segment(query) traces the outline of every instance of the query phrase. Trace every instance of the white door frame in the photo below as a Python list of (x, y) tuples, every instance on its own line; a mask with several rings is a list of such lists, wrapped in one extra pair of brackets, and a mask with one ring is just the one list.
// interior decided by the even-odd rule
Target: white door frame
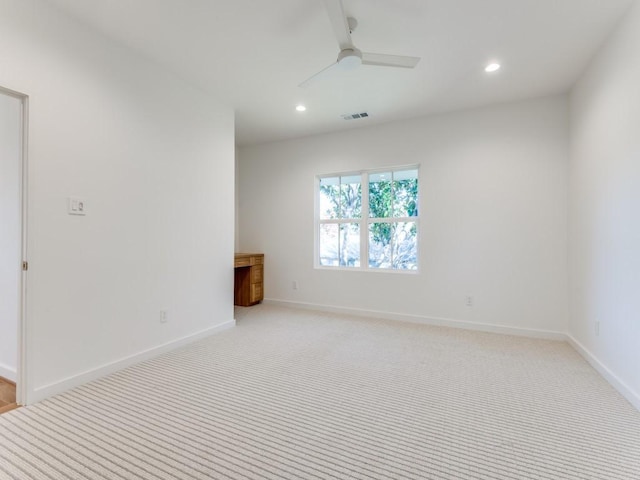
[[(20, 172), (21, 182), (20, 186), (21, 256), (22, 265), (28, 265), (27, 253), (28, 187), (28, 105), (29, 99), (27, 95), (0, 86), (0, 93), (21, 100), (21, 131)], [(28, 403), (27, 392), (27, 383), (28, 379), (27, 372), (27, 304), (26, 300), (28, 268), (22, 268), (21, 275), (18, 322), (18, 350), (16, 384), (16, 403), (23, 405)]]

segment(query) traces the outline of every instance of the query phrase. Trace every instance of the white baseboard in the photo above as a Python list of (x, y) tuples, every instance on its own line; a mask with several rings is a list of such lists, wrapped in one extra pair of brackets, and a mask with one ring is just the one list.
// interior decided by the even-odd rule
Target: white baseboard
[(38, 388), (30, 392), (27, 392), (25, 404), (29, 405), (40, 401), (78, 386), (100, 378), (117, 371), (152, 358), (169, 351), (201, 339), (228, 329), (234, 327), (236, 323), (234, 319), (201, 331), (138, 353), (104, 365)]
[(408, 322), (436, 326), (440, 326), (511, 335), (554, 340), (567, 341), (567, 335), (562, 332), (532, 329), (473, 322), (443, 318), (369, 310), (346, 307), (342, 307), (274, 299), (265, 299), (263, 303), (278, 306), (343, 314)]
[(629, 387), (621, 380), (607, 367), (592, 353), (571, 335), (568, 335), (568, 341), (571, 346), (602, 376), (622, 395), (640, 412), (640, 395)]
[(8, 365), (0, 364), (0, 377), (2, 377), (13, 382), (16, 382), (17, 376), (17, 372), (15, 368), (11, 369)]

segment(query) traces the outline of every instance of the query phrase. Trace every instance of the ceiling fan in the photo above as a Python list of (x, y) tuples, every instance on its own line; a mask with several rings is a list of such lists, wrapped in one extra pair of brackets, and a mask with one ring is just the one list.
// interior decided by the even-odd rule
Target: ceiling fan
[(327, 10), (340, 50), (336, 62), (327, 67), (303, 82), (298, 87), (305, 88), (334, 70), (349, 70), (362, 65), (369, 65), (390, 67), (413, 68), (419, 63), (420, 57), (403, 56), (372, 53), (365, 53), (356, 48), (351, 38), (351, 34), (355, 29), (357, 25), (356, 19), (345, 15), (342, 0), (324, 0)]

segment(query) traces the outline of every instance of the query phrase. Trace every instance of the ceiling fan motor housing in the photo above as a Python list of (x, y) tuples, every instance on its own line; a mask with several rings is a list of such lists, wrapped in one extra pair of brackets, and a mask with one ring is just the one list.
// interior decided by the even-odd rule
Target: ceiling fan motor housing
[(358, 67), (362, 64), (362, 52), (354, 47), (341, 50), (338, 56), (337, 61), (340, 66), (345, 69), (348, 70)]

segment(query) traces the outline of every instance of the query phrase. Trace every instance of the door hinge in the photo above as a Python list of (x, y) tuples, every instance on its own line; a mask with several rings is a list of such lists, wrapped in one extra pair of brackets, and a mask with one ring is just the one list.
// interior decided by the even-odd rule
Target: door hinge
[(28, 263), (27, 261), (23, 261), (22, 264), (22, 269), (23, 271), (27, 271), (28, 269)]

